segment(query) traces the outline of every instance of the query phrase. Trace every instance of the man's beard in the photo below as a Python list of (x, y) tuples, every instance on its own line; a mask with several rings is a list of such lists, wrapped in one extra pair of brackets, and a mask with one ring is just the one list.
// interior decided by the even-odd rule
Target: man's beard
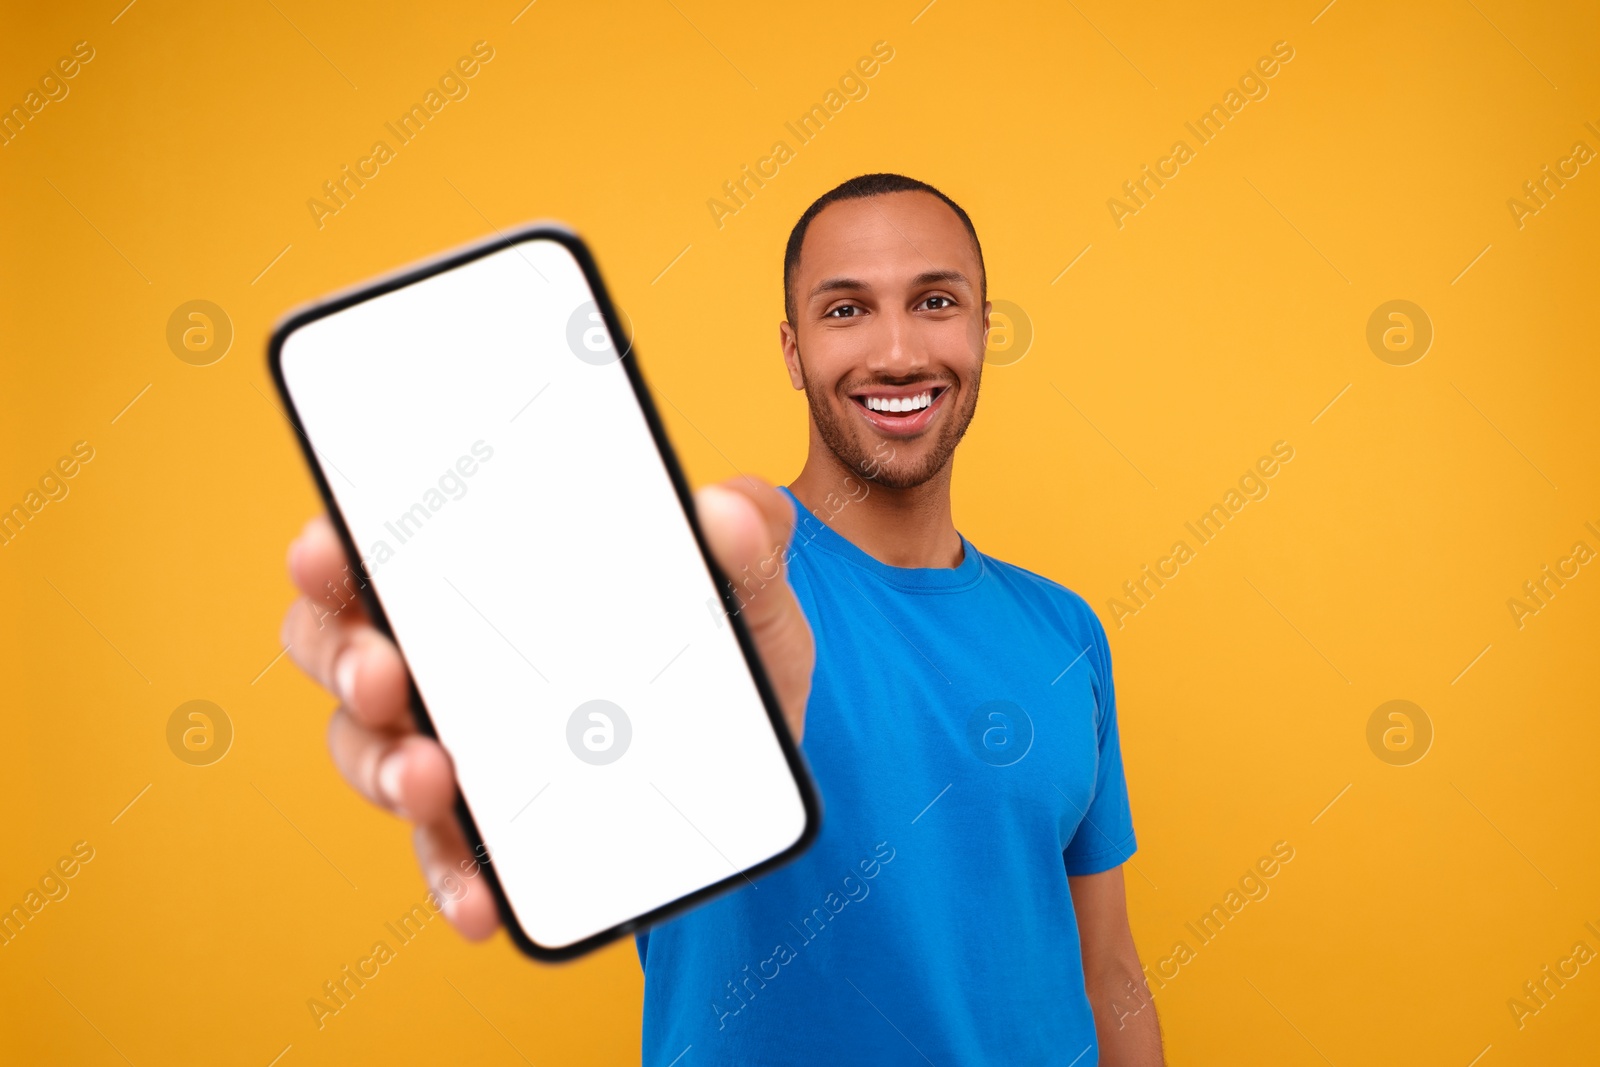
[[(802, 358), (801, 369), (811, 416), (826, 446), (845, 467), (871, 482), (892, 489), (909, 489), (922, 485), (944, 470), (974, 417), (978, 397), (981, 368), (972, 377), (970, 395), (961, 390), (962, 409), (948, 412), (932, 446), (920, 459), (910, 460), (900, 457), (892, 450), (887, 459), (876, 451), (868, 452), (857, 437), (849, 432), (806, 373)], [(894, 449), (894, 441), (882, 441)], [(853, 400), (846, 398), (844, 404), (855, 404)]]

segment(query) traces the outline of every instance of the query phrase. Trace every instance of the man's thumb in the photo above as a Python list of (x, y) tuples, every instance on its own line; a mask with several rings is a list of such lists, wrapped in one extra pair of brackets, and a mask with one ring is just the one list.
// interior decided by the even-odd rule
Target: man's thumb
[(793, 738), (800, 741), (815, 659), (814, 643), (810, 628), (787, 580), (784, 555), (793, 531), (794, 511), (789, 502), (773, 487), (747, 478), (701, 488), (695, 495), (695, 507), (711, 553), (733, 587), (739, 614), (747, 626), (780, 701)]
[(747, 494), (723, 485), (709, 485), (696, 492), (695, 503), (700, 522), (713, 556), (727, 577), (737, 588), (748, 574), (759, 574), (764, 579), (775, 577), (781, 560), (783, 542), (774, 542), (760, 508)]

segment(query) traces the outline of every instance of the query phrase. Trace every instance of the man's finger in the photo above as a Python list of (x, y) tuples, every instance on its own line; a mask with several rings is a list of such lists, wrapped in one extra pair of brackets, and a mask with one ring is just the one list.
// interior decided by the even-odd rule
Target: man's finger
[(351, 565), (329, 518), (323, 513), (309, 521), (300, 534), (291, 544), (288, 555), (288, 569), (295, 584), (321, 613), (350, 621), (366, 617), (360, 599), (360, 592), (367, 583), (359, 570)]
[(395, 730), (411, 728), (409, 677), (403, 660), (395, 646), (369, 623), (361, 620), (320, 617), (308, 598), (302, 597), (289, 607), (280, 635), (292, 659), (312, 678), (341, 700), (363, 723), (374, 728)]
[(442, 905), (445, 915), (461, 934), (471, 940), (488, 938), (500, 925), (498, 910), (481, 865), (469, 849), (458, 823), (451, 817), (416, 828), (413, 841), (425, 878)]
[(409, 820), (425, 824), (449, 816), (456, 792), (453, 764), (438, 742), (417, 734), (399, 734), (374, 730), (361, 723), (346, 708), (340, 707), (330, 721), (328, 741), (333, 760), (345, 779), (368, 800)]

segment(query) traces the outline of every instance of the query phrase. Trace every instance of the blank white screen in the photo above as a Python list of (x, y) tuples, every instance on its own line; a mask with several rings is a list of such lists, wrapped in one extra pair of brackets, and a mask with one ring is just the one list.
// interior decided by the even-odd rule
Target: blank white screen
[[(767, 860), (795, 843), (805, 827), (805, 807), (731, 630), (707, 606), (717, 594), (621, 364), (581, 360), (567, 340), (574, 311), (594, 299), (577, 260), (557, 241), (529, 240), (305, 324), (286, 338), (281, 355), (284, 380), (439, 735), (521, 926), (541, 946), (560, 949)], [(569, 747), (569, 717), (591, 699), (613, 702), (631, 723), (631, 742), (612, 763), (592, 764)], [(589, 719), (589, 759), (614, 754), (621, 732)], [(589, 333), (587, 352), (607, 340)]]

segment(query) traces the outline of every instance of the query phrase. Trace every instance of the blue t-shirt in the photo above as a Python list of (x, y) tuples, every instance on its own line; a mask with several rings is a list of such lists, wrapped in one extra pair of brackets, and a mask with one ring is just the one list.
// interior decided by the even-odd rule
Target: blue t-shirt
[(894, 568), (867, 555), (794, 501), (800, 519), (790, 551), (789, 577), (816, 639), (817, 659), (801, 748), (823, 801), (820, 834), (808, 851), (786, 866), (636, 937), (645, 976), (642, 1059), (645, 1066), (880, 1064), (1093, 1066), (1099, 1057), (1067, 876), (1102, 872), (1123, 863), (1137, 849), (1120, 753), (1109, 648), (1101, 624), (1081, 597), (1053, 582), (981, 554), (963, 537), (963, 561), (955, 568)]

